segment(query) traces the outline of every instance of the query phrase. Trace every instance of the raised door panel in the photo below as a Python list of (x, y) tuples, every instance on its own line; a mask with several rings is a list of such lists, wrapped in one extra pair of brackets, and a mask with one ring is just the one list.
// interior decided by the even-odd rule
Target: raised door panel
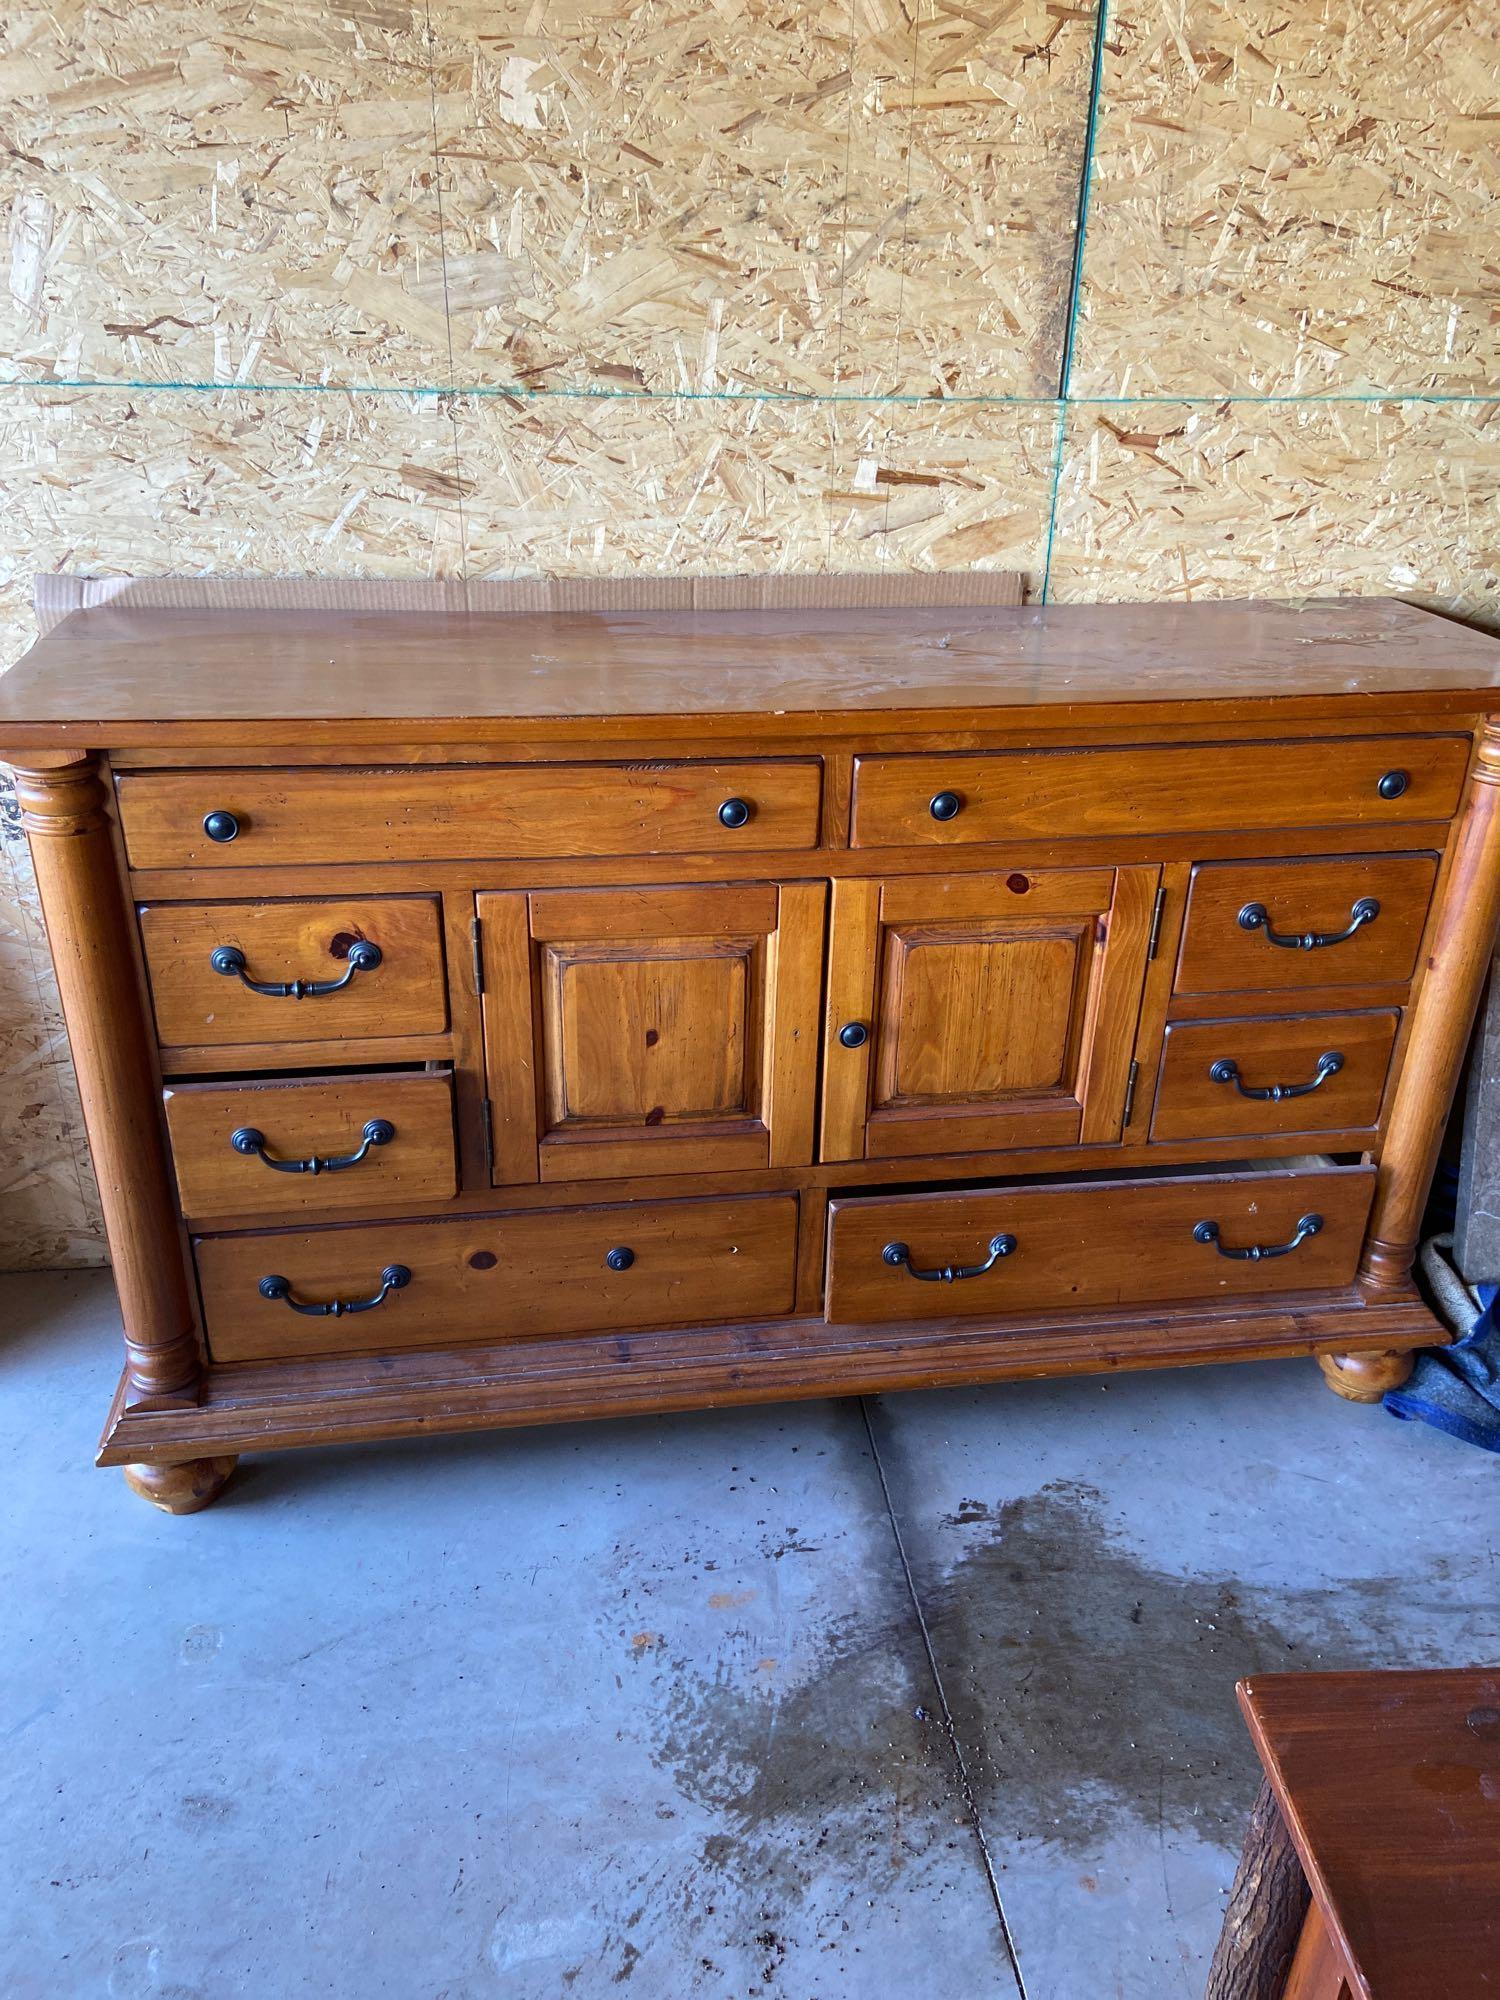
[(1133, 868), (1010, 872), (941, 880), (910, 878), (836, 884), (827, 1030), (823, 1155), (826, 1159), (883, 1158), (1103, 1141), (1119, 1134), (1158, 870)]
[(802, 1164), (810, 1160), (825, 886), (814, 884), (493, 894), (479, 898), (494, 1178), (501, 1185)]

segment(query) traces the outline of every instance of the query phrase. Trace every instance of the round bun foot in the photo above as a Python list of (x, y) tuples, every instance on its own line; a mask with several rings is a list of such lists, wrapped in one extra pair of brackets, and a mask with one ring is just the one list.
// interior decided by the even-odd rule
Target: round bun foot
[(202, 1510), (217, 1498), (237, 1465), (237, 1456), (221, 1456), (168, 1464), (128, 1464), (123, 1469), (125, 1480), (133, 1491), (161, 1510), (173, 1515), (186, 1515)]
[(1340, 1355), (1324, 1354), (1317, 1358), (1328, 1387), (1336, 1394), (1349, 1401), (1365, 1404), (1377, 1404), (1386, 1392), (1403, 1384), (1413, 1372), (1414, 1360), (1409, 1352), (1373, 1351)]

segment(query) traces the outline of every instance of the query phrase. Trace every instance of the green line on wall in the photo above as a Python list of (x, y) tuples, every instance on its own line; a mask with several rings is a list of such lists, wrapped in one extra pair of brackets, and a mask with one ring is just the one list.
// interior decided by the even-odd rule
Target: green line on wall
[(599, 401), (907, 405), (1048, 408), (1199, 406), (1317, 406), (1410, 403), (1480, 406), (1500, 402), (1500, 386), (1464, 392), (1390, 388), (1355, 391), (1316, 391), (1268, 394), (1223, 390), (1202, 390), (1132, 394), (1070, 394), (1064, 395), (983, 393), (936, 396), (906, 393), (816, 392), (759, 389), (707, 391), (476, 384), (454, 388), (368, 384), (157, 381), (132, 378), (47, 378), (0, 382), (0, 391), (98, 391), (238, 395), (316, 395), (385, 396), (427, 400), (470, 397), (525, 401), (568, 399)]
[(1049, 488), (1047, 526), (1040, 599), (1045, 604), (1050, 600), (1050, 581), (1067, 432), (1067, 415), (1083, 289), (1084, 261), (1102, 91), (1109, 0), (1098, 0), (1067, 307), (1067, 315), (1059, 377), (1059, 393), (1053, 461)]

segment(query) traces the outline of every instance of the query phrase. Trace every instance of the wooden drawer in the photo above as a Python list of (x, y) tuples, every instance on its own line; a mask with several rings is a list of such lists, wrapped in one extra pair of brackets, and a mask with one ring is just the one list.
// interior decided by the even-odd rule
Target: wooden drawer
[[(1377, 1125), (1400, 1014), (1396, 1009), (1343, 1014), (1276, 1016), (1245, 1020), (1179, 1023), (1168, 1027), (1150, 1134), (1157, 1141), (1344, 1132), (1372, 1128)], [(1294, 1094), (1272, 1097), (1257, 1094), (1289, 1087)]]
[[(1178, 834), (1274, 827), (1334, 826), (1449, 818), (1457, 804), (1468, 760), (1468, 737), (1437, 735), (927, 755), (864, 756), (856, 760), (851, 844), (856, 847), (908, 846), (1163, 832)], [(1405, 789), (1389, 800), (1378, 790), (1382, 780), (1397, 772), (1405, 777)]]
[[(810, 849), (818, 842), (821, 768), (817, 759), (487, 766), (386, 770), (215, 770), (123, 776), (118, 785), (120, 816), (131, 866), (145, 868), (405, 861), (427, 862), (487, 858), (555, 858)], [(221, 839), (210, 838), (204, 826), (215, 814)]]
[[(149, 906), (140, 911), (141, 931), (160, 1042), (166, 1047), (341, 1042), (354, 1038), (444, 1033), (448, 1023), (437, 901), (430, 898), (393, 898)], [(271, 994), (254, 991), (247, 981), (279, 987), (299, 982), (338, 990)], [(361, 967), (356, 946), (377, 948), (379, 962)], [(224, 948), (238, 955), (224, 972), (217, 969), (213, 957)]]
[[(1439, 864), (1436, 854), (1411, 853), (1201, 864), (1193, 870), (1175, 983), (1179, 995), (1240, 991), (1301, 991), (1372, 984), (1404, 984), (1412, 975)], [(1368, 921), (1356, 921), (1371, 900), (1379, 909)], [(1310, 934), (1327, 941), (1309, 948), (1297, 942)]]
[(411, 1071), (316, 1077), (295, 1081), (183, 1084), (165, 1090), (166, 1113), (183, 1210), (190, 1221), (222, 1216), (286, 1219), (452, 1198), (457, 1188), (451, 1076)]
[[(219, 1362), (347, 1351), (391, 1349), (753, 1319), (788, 1313), (794, 1301), (797, 1197), (779, 1194), (531, 1211), (438, 1222), (395, 1222), (319, 1231), (202, 1239), (195, 1244), (210, 1351)], [(387, 1269), (403, 1266), (410, 1279), (369, 1310), (311, 1317), (259, 1291), (263, 1278), (284, 1277), (300, 1303), (358, 1302), (378, 1295)]]
[[(1100, 1308), (1278, 1292), (1305, 1292), (1346, 1285), (1354, 1276), (1374, 1187), (1373, 1167), (1327, 1168), (1211, 1176), (1082, 1182), (889, 1197), (854, 1196), (831, 1203), (826, 1304), (828, 1321), (859, 1323)], [(926, 1270), (984, 1265), (997, 1238), (1015, 1242), (981, 1274), (948, 1282), (919, 1282), (905, 1263), (887, 1260), (887, 1250), (906, 1245), (911, 1266)], [(1284, 1255), (1251, 1260), (1224, 1256), (1220, 1250), (1288, 1244), (1308, 1216), (1321, 1217), (1321, 1227)], [(1195, 1228), (1214, 1224), (1220, 1241), (1196, 1239)]]

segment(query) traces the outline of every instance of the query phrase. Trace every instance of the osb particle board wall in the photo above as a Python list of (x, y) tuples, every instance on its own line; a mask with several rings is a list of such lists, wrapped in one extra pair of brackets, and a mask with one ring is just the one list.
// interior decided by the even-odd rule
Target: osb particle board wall
[[(27, 643), (33, 572), (292, 574), (477, 579), (520, 573), (1016, 567), (1049, 599), (1388, 591), (1497, 620), (1499, 52), (1488, 9), (1451, 0), (1119, 1), (1105, 13), (1055, 0), (854, 0), (852, 5), (576, 0), (91, 5), (67, 0), (0, 14), (10, 284), (0, 311), (0, 466), (8, 467), (0, 660)], [(99, 1228), (22, 845), (0, 806), (0, 1265), (95, 1257)]]

